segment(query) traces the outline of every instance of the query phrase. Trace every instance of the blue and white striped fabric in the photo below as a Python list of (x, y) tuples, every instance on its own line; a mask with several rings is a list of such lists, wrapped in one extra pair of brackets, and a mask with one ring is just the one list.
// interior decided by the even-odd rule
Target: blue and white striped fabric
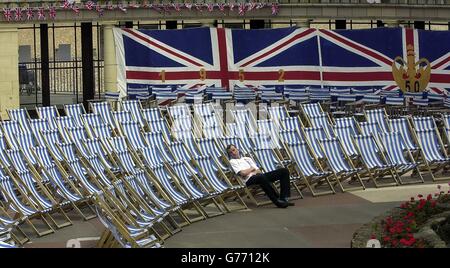
[(18, 121), (14, 120), (9, 120), (11, 121), (4, 121), (1, 123), (3, 128), (3, 131), (8, 141), (10, 146), (14, 149), (18, 149), (19, 148), (19, 144), (17, 142), (15, 138), (16, 135), (20, 133), (25, 133), (25, 132), (20, 125)]
[(112, 114), (114, 119), (116, 123), (116, 126), (120, 127), (122, 122), (127, 121), (140, 123), (138, 122), (137, 122), (130, 111), (113, 111)]
[(141, 126), (143, 128), (144, 128), (146, 124), (143, 116), (141, 112), (142, 108), (141, 103), (137, 100), (125, 100), (121, 102), (121, 106), (123, 111), (129, 111), (138, 122)]
[(113, 147), (112, 149), (111, 145), (106, 141), (113, 136), (112, 130), (110, 126), (105, 124), (97, 126), (95, 126), (91, 127), (93, 137), (98, 139), (102, 142), (106, 149), (108, 153), (114, 152), (113, 151)]
[(193, 125), (192, 118), (191, 116), (186, 116), (180, 115), (173, 120), (173, 123), (171, 127), (172, 132), (176, 131), (185, 130), (193, 130), (195, 127), (195, 125)]
[(28, 158), (33, 165), (37, 164), (36, 163), (36, 160), (30, 149), (37, 145), (31, 133), (18, 133), (15, 137), (16, 140), (19, 145), (19, 147), (27, 158)]
[[(294, 91), (290, 91), (288, 97), (288, 98), (290, 101), (299, 102), (308, 102), (310, 99), (311, 94), (308, 92), (302, 92)], [(328, 96), (324, 96), (327, 98), (329, 98), (329, 94)], [(316, 94), (314, 97), (317, 98)]]
[(118, 128), (117, 127), (112, 116), (111, 111), (112, 111), (110, 106), (108, 102), (94, 102), (92, 103), (91, 104), (92, 110), (94, 114), (98, 114), (103, 120), (103, 121), (111, 126), (111, 127), (116, 128)]
[(276, 106), (268, 107), (268, 113), (270, 117), (276, 124), (280, 125), (282, 119), (289, 117), (289, 115), (287, 111), (285, 106), (279, 105), (280, 106)]
[(214, 111), (214, 108), (211, 103), (203, 103), (201, 104), (195, 104), (193, 105), (194, 115), (201, 116), (199, 117), (209, 116), (213, 115)]
[[(77, 127), (77, 126), (75, 122), (71, 116), (61, 116), (55, 118), (56, 124), (58, 125), (58, 129), (60, 132), (65, 142), (69, 142), (72, 140), (71, 139), (66, 130), (67, 128), (72, 127)], [(83, 125), (79, 126), (78, 127), (83, 127)]]
[[(107, 151), (103, 148), (103, 144), (101, 142), (98, 138), (95, 138), (91, 139), (85, 139), (84, 144), (90, 153), (90, 155), (97, 155), (105, 165), (108, 168), (113, 172), (119, 171), (119, 168), (115, 166), (112, 162), (107, 159), (108, 157), (108, 151)], [(104, 143), (109, 144), (107, 141)]]
[(33, 150), (43, 164), (43, 169), (45, 170), (45, 174), (48, 174), (48, 180), (52, 182), (57, 188), (57, 193), (61, 196), (73, 202), (79, 201), (82, 197), (78, 193), (71, 190), (67, 187), (65, 182), (63, 176), (52, 161), (50, 155), (45, 147), (34, 147)]
[(424, 154), (427, 161), (431, 163), (438, 162), (443, 162), (450, 161), (450, 158), (445, 157), (443, 153), (445, 149), (441, 147), (441, 144), (439, 138), (436, 134), (436, 131), (433, 129), (427, 129), (423, 130), (416, 130), (418, 140), (421, 145), (421, 149), (422, 149)]
[(255, 149), (269, 149), (280, 148), (280, 147), (276, 145), (276, 142), (272, 136), (268, 134), (257, 134), (250, 137)]
[(331, 95), (329, 89), (325, 88), (315, 88), (309, 90), (310, 94), (310, 100), (313, 101), (328, 101), (331, 99)]
[(324, 115), (310, 117), (310, 122), (311, 120), (312, 127), (317, 128), (323, 128), (329, 137), (333, 137), (335, 136), (332, 128), (330, 124), (328, 116), (326, 114), (322, 114)]
[(428, 98), (424, 98), (420, 97), (421, 98), (413, 98), (412, 103), (414, 105), (424, 107), (430, 106), (429, 105), (430, 102)]
[(289, 144), (294, 143), (298, 143), (305, 142), (303, 137), (299, 131), (297, 130), (282, 130), (278, 133), (280, 133), (280, 140), (285, 143)]
[(156, 175), (155, 178), (159, 181), (163, 188), (170, 197), (174, 200), (176, 204), (181, 206), (182, 205), (186, 204), (189, 200), (188, 199), (184, 194), (180, 193), (178, 189), (175, 189), (173, 181), (177, 179), (175, 178), (169, 174), (168, 173), (166, 169), (163, 165), (159, 165), (151, 167), (152, 172)]
[(219, 126), (223, 125), (221, 118), (216, 114), (214, 113), (209, 115), (197, 116), (196, 118), (201, 124), (203, 128), (208, 127), (215, 126)]
[(174, 207), (173, 206), (168, 200), (163, 200), (162, 198), (158, 197), (158, 194), (151, 182), (146, 176), (144, 171), (138, 169), (132, 173), (135, 177), (139, 184), (143, 186), (150, 199), (160, 208), (163, 210), (166, 210)]
[(300, 171), (303, 175), (307, 177), (314, 176), (322, 176), (327, 174), (317, 169), (314, 163), (313, 157), (310, 154), (308, 149), (308, 145), (304, 142), (295, 142), (288, 145), (293, 157), (293, 159), (296, 163)]
[(389, 126), (388, 125), (386, 121), (388, 119), (387, 116), (386, 112), (384, 108), (380, 109), (367, 110), (365, 111), (366, 115), (367, 122), (374, 123), (378, 123), (380, 128), (383, 132), (390, 132)]
[(306, 137), (308, 140), (314, 153), (317, 158), (324, 158), (324, 155), (322, 150), (318, 141), (323, 139), (327, 139), (329, 138), (323, 128), (306, 128), (304, 129)]
[(59, 161), (63, 161), (64, 159), (63, 155), (59, 151), (56, 146), (57, 143), (61, 143), (62, 141), (57, 130), (42, 130), (41, 132), (44, 139), (46, 143), (46, 147), (51, 151), (52, 155), (56, 158), (55, 160)]
[(80, 116), (86, 113), (84, 108), (82, 104), (80, 103), (81, 104), (76, 104), (64, 105), (64, 109), (67, 116), (71, 116), (78, 126), (83, 126), (83, 122)]
[(117, 150), (116, 153), (117, 157), (124, 169), (124, 171), (130, 174), (134, 174), (135, 170), (139, 170), (138, 166), (137, 168), (133, 160), (131, 155), (130, 155), (129, 151), (123, 150)]
[(173, 162), (173, 158), (167, 149), (167, 143), (162, 133), (163, 132), (146, 132), (143, 134), (144, 138), (149, 146), (156, 146), (160, 150), (162, 155), (163, 155), (165, 161), (169, 162)]
[(112, 146), (114, 150), (114, 152), (124, 151), (128, 151), (128, 148), (127, 143), (125, 137), (119, 136), (117, 137), (113, 137), (108, 139)]
[(383, 132), (381, 129), (379, 124), (375, 122), (360, 122), (359, 124), (360, 126), (362, 136), (363, 135), (378, 135), (378, 133), (382, 133)]
[(34, 215), (38, 213), (36, 209), (29, 206), (23, 203), (22, 198), (17, 196), (17, 192), (14, 189), (12, 179), (9, 177), (5, 176), (1, 175), (3, 176), (0, 176), (0, 187), (2, 187), (5, 194), (4, 197), (12, 204), (11, 208), (12, 210), (21, 214), (29, 217)]
[[(42, 136), (41, 131), (44, 130), (50, 130), (51, 128), (50, 124), (49, 123), (46, 119), (30, 119), (30, 126), (38, 144), (41, 146), (45, 146), (45, 142)], [(54, 128), (55, 130), (58, 128)], [(56, 126), (56, 121), (55, 124)]]
[(216, 124), (209, 126), (204, 126), (202, 127), (203, 131), (203, 134), (205, 138), (211, 138), (220, 139), (224, 137), (224, 135), (222, 127)]
[(184, 161), (187, 163), (189, 168), (191, 172), (196, 173), (197, 173), (196, 169), (189, 164), (193, 158), (191, 154), (187, 149), (186, 145), (182, 142), (173, 142), (169, 144), (169, 146), (174, 157), (176, 161)]
[(236, 101), (236, 102), (240, 102), (247, 103), (255, 100), (257, 96), (257, 92), (254, 89), (245, 87), (235, 87), (233, 91), (233, 96)]
[(335, 126), (339, 128), (349, 127), (355, 134), (358, 134), (359, 132), (357, 125), (357, 122), (356, 122), (354, 117), (344, 117), (342, 118), (336, 118), (335, 121)]
[(295, 130), (299, 131), (304, 128), (304, 127), (298, 116), (294, 116), (296, 117), (288, 117), (281, 120), (281, 125), (284, 130)]
[(3, 163), (7, 169), (8, 168), (10, 167), (10, 162), (6, 154), (5, 155), (5, 151), (7, 148), (5, 137), (2, 135), (0, 135), (0, 157), (1, 161), (0, 163)]
[(221, 193), (226, 191), (231, 188), (230, 187), (230, 186), (219, 178), (217, 174), (218, 170), (219, 170), (217, 166), (211, 157), (212, 156), (200, 156), (196, 158), (195, 159), (203, 172), (204, 172), (205, 176), (203, 179), (207, 180), (212, 186), (215, 191)]
[(160, 151), (157, 147), (153, 146), (148, 146), (150, 147), (140, 148), (139, 151), (140, 151), (142, 156), (145, 161), (146, 166), (151, 167), (159, 165), (165, 161)]
[(174, 169), (178, 177), (181, 181), (185, 188), (189, 193), (191, 197), (191, 198), (196, 199), (204, 198), (204, 197), (209, 194), (203, 192), (200, 188), (205, 188), (203, 187), (199, 188), (199, 187), (195, 185), (192, 178), (196, 175), (195, 174), (190, 172), (189, 168), (185, 165), (185, 162), (181, 161), (177, 162), (175, 162), (171, 163), (171, 165)]
[(380, 95), (372, 94), (365, 94), (362, 99), (363, 102), (366, 103), (372, 103), (379, 104), (381, 101), (381, 97)]
[(400, 106), (404, 106), (405, 102), (405, 101), (404, 97), (400, 96), (386, 96), (385, 100), (385, 104), (387, 105)]
[(155, 92), (153, 90), (153, 92), (155, 95), (155, 99), (159, 101), (176, 101), (178, 98), (178, 93), (176, 92), (163, 92), (159, 91)]
[(381, 133), (380, 135), (382, 143), (388, 157), (393, 165), (395, 165), (397, 169), (400, 169), (401, 171), (408, 170), (415, 167), (417, 164), (411, 162), (406, 160), (404, 156), (404, 152), (407, 148), (400, 133), (396, 132), (389, 133)]
[(232, 111), (232, 115), (234, 116), (235, 121), (237, 125), (246, 126), (249, 135), (252, 135), (256, 133), (256, 124), (253, 116), (250, 111), (251, 110), (245, 109), (247, 110), (238, 110)]
[(273, 120), (269, 119), (267, 120), (257, 120), (258, 130), (259, 134), (262, 135), (266, 135), (271, 136), (271, 138), (273, 145), (277, 148), (281, 148), (281, 145), (279, 141), (279, 129), (277, 124), (275, 124)]
[(260, 165), (265, 172), (268, 172), (276, 170), (281, 164), (277, 159), (273, 150), (269, 149), (256, 149), (251, 152), (255, 155), (256, 160)]
[(191, 116), (191, 112), (189, 106), (186, 104), (176, 104), (178, 105), (170, 106), (168, 107), (168, 111), (170, 116), (174, 119), (181, 117)]
[(0, 241), (0, 248), (17, 248), (15, 245)]
[(372, 136), (356, 135), (354, 138), (356, 143), (361, 151), (361, 156), (364, 162), (370, 170), (377, 169), (386, 169), (392, 166), (386, 163), (381, 159), (379, 154), (381, 151), (376, 144), (375, 140)]
[(228, 169), (226, 165), (222, 162), (221, 158), (223, 155), (222, 151), (218, 146), (218, 145), (214, 139), (203, 138), (201, 139), (197, 139), (197, 143), (199, 148), (200, 148), (200, 154), (203, 155), (209, 155), (213, 157), (217, 162), (218, 166), (224, 171)]
[(148, 122), (159, 120), (164, 118), (163, 117), (159, 108), (147, 108), (149, 109), (144, 109), (141, 111), (142, 113), (143, 118)]
[(54, 206), (50, 200), (40, 194), (37, 189), (35, 183), (37, 179), (33, 177), (33, 176), (30, 171), (26, 170), (24, 171), (17, 171), (17, 173), (18, 177), (22, 180), (27, 188), (29, 192), (33, 197), (33, 199), (29, 199), (42, 211), (45, 212), (49, 212), (53, 207)]
[(403, 117), (402, 118), (394, 119), (390, 119), (389, 121), (392, 131), (400, 133), (405, 143), (406, 147), (410, 150), (416, 150), (419, 148), (418, 147), (412, 136), (410, 125), (407, 118)]
[(82, 127), (70, 127), (65, 129), (71, 138), (71, 142), (73, 142), (82, 156), (86, 158), (91, 155), (90, 151), (85, 148), (84, 143), (88, 138), (84, 128)]
[(133, 149), (134, 150), (138, 152), (139, 148), (146, 147), (146, 144), (141, 134), (140, 125), (136, 122), (128, 121), (124, 121), (120, 124), (122, 125), (122, 130), (124, 134), (128, 139)]
[(73, 161), (78, 159), (78, 156), (76, 155), (75, 148), (73, 143), (57, 143), (57, 145), (61, 150), (65, 158), (70, 161)]
[(48, 106), (44, 107), (36, 107), (36, 110), (39, 118), (42, 119), (48, 120), (49, 123), (52, 129), (57, 127), (55, 122), (54, 119), (55, 118), (59, 116), (58, 110), (57, 110), (56, 106)]
[(324, 114), (323, 110), (319, 103), (310, 103), (308, 104), (302, 104), (301, 106), (303, 110), (303, 111), (308, 117), (308, 118), (320, 116)]
[(344, 157), (345, 153), (342, 150), (338, 140), (335, 138), (331, 138), (333, 139), (325, 139), (320, 141), (322, 144), (324, 148), (324, 153), (326, 157), (327, 158), (331, 168), (336, 174), (347, 173), (356, 171), (355, 169), (351, 168), (349, 164), (345, 158)]
[(353, 137), (357, 134), (351, 127), (347, 126), (341, 127), (335, 126), (334, 129), (335, 132), (337, 137), (340, 141), (347, 155), (351, 157), (356, 157), (354, 156), (360, 155), (359, 154), (353, 142)]
[(27, 132), (31, 133), (32, 132), (30, 127), (29, 124), (29, 120), (30, 118), (26, 109), (22, 108), (20, 109), (7, 110), (10, 120), (13, 120), (18, 122), (21, 126), (24, 131)]
[(156, 119), (158, 120), (148, 121), (147, 121), (149, 125), (150, 130), (153, 132), (162, 132), (165, 137), (165, 138), (169, 139), (173, 136), (170, 133), (167, 123), (165, 119)]
[(412, 120), (413, 118), (414, 129), (417, 131), (428, 130), (432, 130), (436, 129), (436, 125), (434, 121), (434, 118), (430, 116), (426, 116), (428, 117), (413, 117)]

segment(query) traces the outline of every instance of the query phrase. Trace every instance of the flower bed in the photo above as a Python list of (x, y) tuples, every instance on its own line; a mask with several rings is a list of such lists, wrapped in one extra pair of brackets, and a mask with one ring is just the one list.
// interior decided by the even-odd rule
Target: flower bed
[[(365, 225), (356, 232), (352, 241), (351, 247), (366, 247), (368, 239), (376, 239), (381, 242), (381, 247), (390, 248), (396, 248), (401, 247), (405, 248), (444, 247), (450, 244), (450, 241), (443, 241), (439, 235), (444, 234), (448, 234), (450, 219), (450, 190), (446, 193), (442, 191), (442, 187), (438, 184), (438, 192), (433, 195), (430, 194), (425, 197), (420, 194), (416, 198), (412, 197), (409, 201), (401, 204), (399, 208), (393, 209), (384, 214), (377, 217), (370, 223)], [(441, 237), (446, 239), (445, 235)]]

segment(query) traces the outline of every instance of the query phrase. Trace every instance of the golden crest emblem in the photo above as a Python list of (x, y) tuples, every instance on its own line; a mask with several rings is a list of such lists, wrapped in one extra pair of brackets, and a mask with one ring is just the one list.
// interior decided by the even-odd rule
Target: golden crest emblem
[(415, 54), (413, 46), (409, 44), (407, 47), (407, 57), (406, 61), (399, 56), (397, 56), (392, 64), (392, 71), (394, 79), (399, 87), (404, 92), (420, 92), (426, 89), (430, 79), (431, 67), (430, 63), (426, 58), (422, 58), (415, 63)]

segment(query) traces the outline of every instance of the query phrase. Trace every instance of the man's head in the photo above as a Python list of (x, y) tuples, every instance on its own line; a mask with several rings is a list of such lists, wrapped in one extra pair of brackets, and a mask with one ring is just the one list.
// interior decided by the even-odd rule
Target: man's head
[(226, 150), (229, 158), (233, 159), (237, 159), (241, 157), (240, 156), (239, 151), (235, 145), (231, 144), (227, 146)]

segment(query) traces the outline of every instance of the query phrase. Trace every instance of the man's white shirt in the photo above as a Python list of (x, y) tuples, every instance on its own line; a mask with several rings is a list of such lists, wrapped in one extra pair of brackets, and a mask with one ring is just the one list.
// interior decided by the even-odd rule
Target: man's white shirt
[[(252, 168), (258, 169), (255, 162), (249, 157), (241, 157), (243, 158), (235, 159), (231, 159), (230, 162), (231, 166), (236, 174), (237, 174), (242, 170), (248, 169), (254, 167)], [(256, 173), (258, 172), (254, 171), (250, 173), (243, 179), (245, 183), (251, 176), (258, 174)]]

